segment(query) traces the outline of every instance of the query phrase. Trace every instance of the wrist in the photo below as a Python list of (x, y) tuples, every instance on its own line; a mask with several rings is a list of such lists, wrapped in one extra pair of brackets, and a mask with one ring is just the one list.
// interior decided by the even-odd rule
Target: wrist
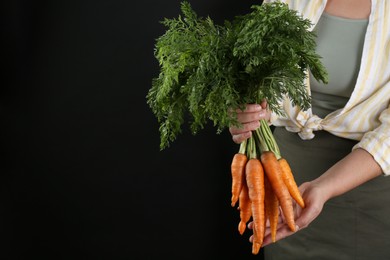
[(324, 203), (334, 197), (335, 197), (334, 186), (330, 184), (329, 183), (328, 181), (323, 179), (323, 178), (320, 177), (316, 179), (312, 181), (311, 180), (311, 185), (312, 189), (314, 189), (318, 191), (317, 193), (320, 194), (321, 198), (321, 199)]

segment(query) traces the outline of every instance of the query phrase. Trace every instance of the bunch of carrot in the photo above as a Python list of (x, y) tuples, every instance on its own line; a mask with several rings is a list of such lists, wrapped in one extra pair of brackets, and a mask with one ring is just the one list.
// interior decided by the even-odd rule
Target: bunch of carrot
[[(253, 231), (252, 254), (258, 254), (263, 242), (267, 219), (270, 226), (272, 241), (276, 242), (276, 237), (279, 215), (282, 214), (289, 228), (295, 232), (295, 223), (293, 205), (293, 199), (300, 207), (304, 208), (305, 204), (296, 183), (291, 169), (286, 159), (281, 156), (279, 149), (274, 139), (270, 128), (265, 120), (261, 120), (261, 126), (255, 131), (251, 138), (241, 143), (239, 151), (233, 156), (231, 165), (232, 185), (231, 190), (232, 194), (231, 201), (231, 206), (234, 208), (238, 201), (238, 207), (240, 214), (240, 221), (238, 226), (238, 230), (241, 235), (244, 233), (247, 224), (252, 217), (253, 227)], [(279, 212), (279, 205), (281, 209), (281, 213)]]

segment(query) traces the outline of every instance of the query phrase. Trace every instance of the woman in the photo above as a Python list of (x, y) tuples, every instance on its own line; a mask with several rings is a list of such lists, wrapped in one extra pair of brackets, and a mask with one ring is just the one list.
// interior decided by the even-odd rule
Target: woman
[(301, 111), (287, 100), (283, 101), (283, 107), (286, 113), (286, 117), (278, 117), (266, 109), (266, 101), (261, 104), (248, 104), (246, 110), (238, 113), (238, 120), (244, 124), (242, 128), (229, 127), (234, 143), (239, 143), (251, 136), (251, 132), (259, 126), (259, 119), (266, 118), (275, 127), (274, 134), (282, 154), (290, 163), (306, 204), (305, 210), (296, 206), (298, 232), (292, 233), (286, 225), (280, 225), (276, 243), (270, 243), (269, 231), (264, 241), (265, 259), (390, 259), (390, 187), (390, 178), (384, 177), (390, 174), (390, 38), (390, 1), (380, 0), (286, 0), (290, 7), (312, 21), (313, 27), (317, 34), (317, 50), (329, 72), (329, 84), (322, 85), (309, 75), (307, 85), (312, 97), (312, 108), (306, 111)]

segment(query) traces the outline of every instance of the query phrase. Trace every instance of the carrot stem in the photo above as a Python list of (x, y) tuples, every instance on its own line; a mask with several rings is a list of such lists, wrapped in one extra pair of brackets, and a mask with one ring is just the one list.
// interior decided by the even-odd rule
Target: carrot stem
[(242, 154), (246, 154), (247, 144), (247, 140), (244, 140), (244, 141), (240, 143), (240, 145), (238, 153)]
[(255, 140), (253, 136), (248, 139), (248, 148), (247, 146), (248, 159), (254, 158), (258, 158), (257, 157), (256, 145)]
[(259, 128), (255, 130), (255, 135), (257, 136), (258, 140), (258, 146), (260, 147), (261, 151), (272, 151), (278, 159), (281, 158), (281, 154), (277, 143), (267, 122), (265, 119), (261, 119), (260, 122), (260, 126)]

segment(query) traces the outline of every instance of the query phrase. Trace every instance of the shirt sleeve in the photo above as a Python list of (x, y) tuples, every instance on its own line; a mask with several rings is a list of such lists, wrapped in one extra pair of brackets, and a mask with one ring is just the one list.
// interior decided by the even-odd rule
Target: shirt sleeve
[[(371, 154), (382, 169), (384, 175), (389, 177), (390, 173), (390, 106), (381, 113), (379, 117), (380, 125), (376, 128), (371, 131), (366, 132), (360, 142), (355, 145), (353, 149), (361, 148), (365, 150)], [(390, 82), (387, 84), (390, 85)]]

